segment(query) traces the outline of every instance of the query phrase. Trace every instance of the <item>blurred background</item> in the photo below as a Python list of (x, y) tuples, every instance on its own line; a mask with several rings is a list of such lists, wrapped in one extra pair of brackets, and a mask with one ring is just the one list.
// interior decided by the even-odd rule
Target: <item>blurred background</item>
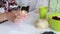
[(30, 11), (35, 9), (39, 7), (40, 6), (48, 6), (48, 1), (50, 0), (15, 0), (18, 4), (19, 5), (25, 5), (23, 6), (29, 5), (30, 7), (29, 11), (30, 9)]

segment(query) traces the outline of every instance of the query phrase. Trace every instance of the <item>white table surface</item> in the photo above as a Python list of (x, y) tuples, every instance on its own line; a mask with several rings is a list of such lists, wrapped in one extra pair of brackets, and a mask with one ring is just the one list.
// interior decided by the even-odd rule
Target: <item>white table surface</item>
[[(29, 16), (24, 22), (20, 23), (20, 25), (18, 26), (13, 23), (9, 21), (2, 24), (0, 24), (0, 34), (40, 34), (45, 31), (52, 31), (54, 31), (49, 28), (47, 29), (36, 29), (34, 25), (35, 21), (38, 19), (39, 15), (33, 12), (31, 12), (30, 11)], [(54, 30), (55, 33), (59, 34), (59, 32), (55, 32)]]

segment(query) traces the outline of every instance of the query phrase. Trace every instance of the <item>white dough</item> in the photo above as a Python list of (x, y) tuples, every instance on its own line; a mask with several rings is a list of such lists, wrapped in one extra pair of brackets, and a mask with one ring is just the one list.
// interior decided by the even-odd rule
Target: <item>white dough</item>
[(47, 28), (49, 27), (48, 20), (44, 19), (41, 19), (37, 20), (37, 21), (35, 25), (37, 28), (44, 28), (42, 29)]
[(22, 11), (22, 15), (26, 14), (27, 11), (23, 10)]

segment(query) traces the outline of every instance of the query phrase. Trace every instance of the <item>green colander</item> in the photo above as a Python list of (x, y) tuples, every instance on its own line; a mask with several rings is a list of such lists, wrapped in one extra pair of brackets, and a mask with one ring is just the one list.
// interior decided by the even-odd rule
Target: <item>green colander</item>
[(60, 20), (56, 20), (51, 18), (54, 16), (56, 16), (60, 17), (60, 13), (52, 13), (48, 15), (48, 19), (50, 26), (53, 30), (58, 31), (60, 32)]

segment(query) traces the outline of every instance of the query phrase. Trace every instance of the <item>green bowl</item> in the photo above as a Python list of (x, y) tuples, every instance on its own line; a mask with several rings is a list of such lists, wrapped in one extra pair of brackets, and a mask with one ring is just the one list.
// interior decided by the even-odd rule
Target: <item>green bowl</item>
[(60, 21), (58, 20), (52, 19), (53, 16), (57, 16), (60, 17), (60, 13), (52, 13), (48, 15), (48, 19), (50, 26), (53, 30), (58, 31), (60, 32)]

